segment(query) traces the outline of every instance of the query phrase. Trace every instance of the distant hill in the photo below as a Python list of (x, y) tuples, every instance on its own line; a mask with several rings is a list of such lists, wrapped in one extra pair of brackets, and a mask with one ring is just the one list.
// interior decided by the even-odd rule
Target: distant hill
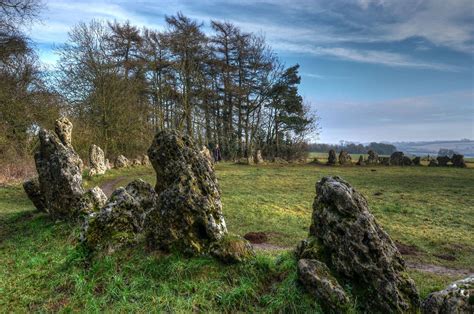
[(410, 142), (396, 142), (391, 144), (396, 146), (398, 151), (402, 151), (409, 154), (418, 155), (436, 155), (440, 149), (449, 149), (461, 154), (465, 155), (467, 157), (474, 157), (474, 141), (465, 139), (465, 140), (439, 141)]

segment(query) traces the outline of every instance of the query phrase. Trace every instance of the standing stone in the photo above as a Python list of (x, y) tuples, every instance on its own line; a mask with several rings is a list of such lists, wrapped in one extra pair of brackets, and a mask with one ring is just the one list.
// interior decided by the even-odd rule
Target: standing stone
[(379, 162), (379, 158), (377, 153), (374, 151), (369, 149), (368, 154), (367, 164), (377, 164)]
[(363, 166), (366, 164), (362, 155), (360, 155), (360, 156), (357, 163), (356, 164), (356, 165)]
[(412, 161), (413, 165), (418, 166), (422, 165), (421, 164), (421, 158), (419, 156), (415, 156), (417, 157), (414, 157)]
[(142, 165), (147, 166), (149, 166), (151, 164), (149, 159), (148, 155), (142, 155), (141, 160)]
[(110, 159), (105, 159), (105, 162), (106, 170), (108, 170), (112, 169), (112, 166), (109, 160)]
[(328, 159), (327, 164), (330, 165), (335, 165), (337, 162), (337, 158), (336, 153), (335, 151), (331, 149), (328, 154)]
[(438, 165), (438, 161), (434, 159), (432, 159), (429, 161), (429, 165), (427, 166), (432, 167), (437, 167)]
[(390, 157), (390, 165), (398, 166), (402, 166), (403, 165), (404, 153), (399, 151), (392, 153), (392, 155)]
[(172, 130), (165, 130), (157, 133), (148, 152), (153, 167), (157, 175), (157, 182), (155, 188), (158, 195), (157, 208), (148, 215), (146, 224), (147, 238), (150, 246), (168, 251), (177, 250), (190, 255), (209, 253), (212, 245), (217, 242), (223, 240), (227, 233), (227, 229), (222, 211), (222, 205), (218, 183), (212, 166), (189, 137)]
[(130, 166), (130, 162), (125, 156), (121, 155), (120, 155), (115, 159), (114, 166), (116, 168), (125, 168)]
[(264, 163), (264, 161), (262, 155), (261, 150), (257, 150), (255, 156), (254, 160), (256, 164), (260, 164)]
[(467, 167), (467, 166), (464, 160), (464, 156), (460, 154), (453, 154), (452, 158), (452, 162), (454, 167), (458, 167), (463, 168)]
[(342, 165), (352, 165), (352, 159), (350, 155), (349, 155), (347, 151), (342, 150), (339, 155), (339, 163)]
[(59, 138), (62, 143), (67, 146), (72, 146), (72, 134), (73, 124), (65, 117), (61, 118), (60, 118), (55, 121), (55, 132)]
[(441, 291), (431, 293), (422, 303), (421, 307), (421, 311), (423, 314), (460, 313), (474, 313), (474, 274), (464, 279), (459, 280), (451, 284), (445, 289)]
[(38, 175), (40, 190), (46, 205), (51, 215), (56, 218), (64, 218), (74, 216), (77, 214), (76, 210), (80, 204), (81, 198), (84, 192), (82, 185), (82, 176), (81, 169), (82, 161), (79, 156), (74, 150), (70, 142), (71, 136), (72, 125), (65, 117), (56, 122), (56, 131), (58, 135), (44, 129), (40, 130), (39, 134), (40, 146), (35, 155), (35, 161)]
[(415, 312), (419, 305), (419, 297), (414, 282), (408, 277), (403, 259), (393, 241), (379, 225), (369, 210), (366, 199), (346, 182), (338, 177), (325, 177), (315, 185), (317, 194), (313, 206), (312, 223), (310, 229), (310, 238), (315, 239), (315, 245), (312, 250), (319, 253), (320, 257), (339, 278), (351, 285), (360, 305), (364, 311), (394, 313)]
[(141, 160), (139, 158), (135, 158), (131, 160), (130, 163), (130, 164), (132, 167), (141, 166), (142, 164)]
[(89, 173), (91, 176), (103, 174), (106, 172), (107, 168), (105, 161), (105, 155), (102, 149), (98, 146), (94, 144), (90, 146), (89, 155), (89, 163), (90, 169)]
[(38, 211), (47, 212), (46, 202), (42, 194), (41, 194), (39, 182), (37, 177), (31, 179), (26, 181), (23, 183), (23, 187), (28, 197), (32, 202)]
[(402, 163), (403, 166), (412, 166), (413, 164), (412, 160), (407, 156), (403, 156)]
[(437, 161), (439, 166), (443, 166), (444, 167), (448, 166), (448, 163), (452, 161), (451, 160), (448, 156), (439, 156), (438, 158), (437, 156)]
[(201, 152), (210, 163), (213, 164), (213, 158), (210, 151), (207, 147), (208, 146), (203, 145), (201, 151)]

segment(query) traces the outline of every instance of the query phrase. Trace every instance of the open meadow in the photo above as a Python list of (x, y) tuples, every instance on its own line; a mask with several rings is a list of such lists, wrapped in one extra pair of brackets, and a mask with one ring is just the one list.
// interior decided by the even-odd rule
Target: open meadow
[[(411, 167), (330, 167), (322, 165), (306, 164), (246, 166), (221, 162), (215, 167), (222, 192), (223, 210), (229, 231), (242, 235), (252, 232), (264, 232), (267, 238), (266, 242), (257, 244), (257, 257), (251, 261), (236, 265), (224, 265), (209, 257), (185, 258), (143, 250), (144, 245), (122, 249), (111, 254), (88, 260), (78, 245), (79, 224), (55, 221), (45, 214), (36, 211), (20, 185), (0, 187), (0, 306), (7, 311), (61, 311), (78, 310), (87, 312), (108, 310), (145, 312), (158, 311), (188, 312), (193, 311), (269, 311), (313, 312), (321, 310), (297, 282), (296, 264), (291, 251), (307, 235), (311, 217), (316, 181), (326, 175), (335, 175), (343, 177), (365, 196), (376, 219), (396, 242), (409, 267), (409, 271), (423, 299), (430, 292), (444, 288), (448, 283), (474, 272), (474, 169)], [(110, 171), (104, 175), (85, 180), (88, 187), (99, 185), (107, 193), (139, 177), (154, 184), (155, 174), (151, 167), (141, 167)]]

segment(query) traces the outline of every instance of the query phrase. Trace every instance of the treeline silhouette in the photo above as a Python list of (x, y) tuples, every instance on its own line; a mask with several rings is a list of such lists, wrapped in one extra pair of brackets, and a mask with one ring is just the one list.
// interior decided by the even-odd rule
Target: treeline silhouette
[(390, 144), (371, 142), (370, 144), (365, 146), (361, 144), (347, 143), (343, 145), (331, 144), (321, 144), (317, 143), (309, 144), (308, 147), (309, 151), (314, 152), (329, 152), (332, 148), (332, 150), (339, 151), (344, 150), (351, 154), (366, 154), (370, 150), (374, 151), (380, 155), (390, 155), (397, 150), (394, 145)]

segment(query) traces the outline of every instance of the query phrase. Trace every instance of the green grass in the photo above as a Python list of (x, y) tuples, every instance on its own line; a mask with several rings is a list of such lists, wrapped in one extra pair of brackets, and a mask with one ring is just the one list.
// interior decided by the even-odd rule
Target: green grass
[[(111, 311), (127, 312), (172, 311), (177, 312), (206, 311), (217, 312), (254, 311), (317, 312), (319, 308), (296, 282), (296, 267), (290, 251), (265, 252), (259, 251), (255, 260), (239, 265), (223, 265), (211, 258), (204, 257), (187, 259), (179, 256), (147, 252), (143, 246), (123, 249), (109, 256), (89, 261), (77, 246), (78, 225), (50, 220), (47, 215), (35, 212), (20, 186), (0, 187), (0, 290), (0, 307), (1, 311), (84, 311), (88, 312)], [(266, 166), (242, 166), (224, 163), (216, 166), (221, 187), (225, 218), (230, 231), (242, 235), (251, 231), (262, 231), (270, 234), (269, 242), (275, 245), (291, 248), (307, 235), (315, 192), (315, 182), (325, 175), (338, 175), (346, 179), (368, 198), (372, 213), (394, 240), (414, 248), (414, 255), (406, 255), (405, 259), (413, 263), (432, 264), (452, 268), (472, 269), (474, 257), (474, 206), (471, 201), (474, 190), (474, 169), (464, 169), (416, 167), (332, 167), (310, 165)], [(155, 177), (151, 168), (141, 167), (127, 170), (113, 170), (104, 176), (85, 180), (88, 187), (118, 178), (116, 185), (123, 185), (138, 177), (154, 183)], [(460, 277), (433, 274), (410, 270), (422, 296), (444, 287), (449, 282)], [(445, 260), (447, 254), (455, 260)]]

